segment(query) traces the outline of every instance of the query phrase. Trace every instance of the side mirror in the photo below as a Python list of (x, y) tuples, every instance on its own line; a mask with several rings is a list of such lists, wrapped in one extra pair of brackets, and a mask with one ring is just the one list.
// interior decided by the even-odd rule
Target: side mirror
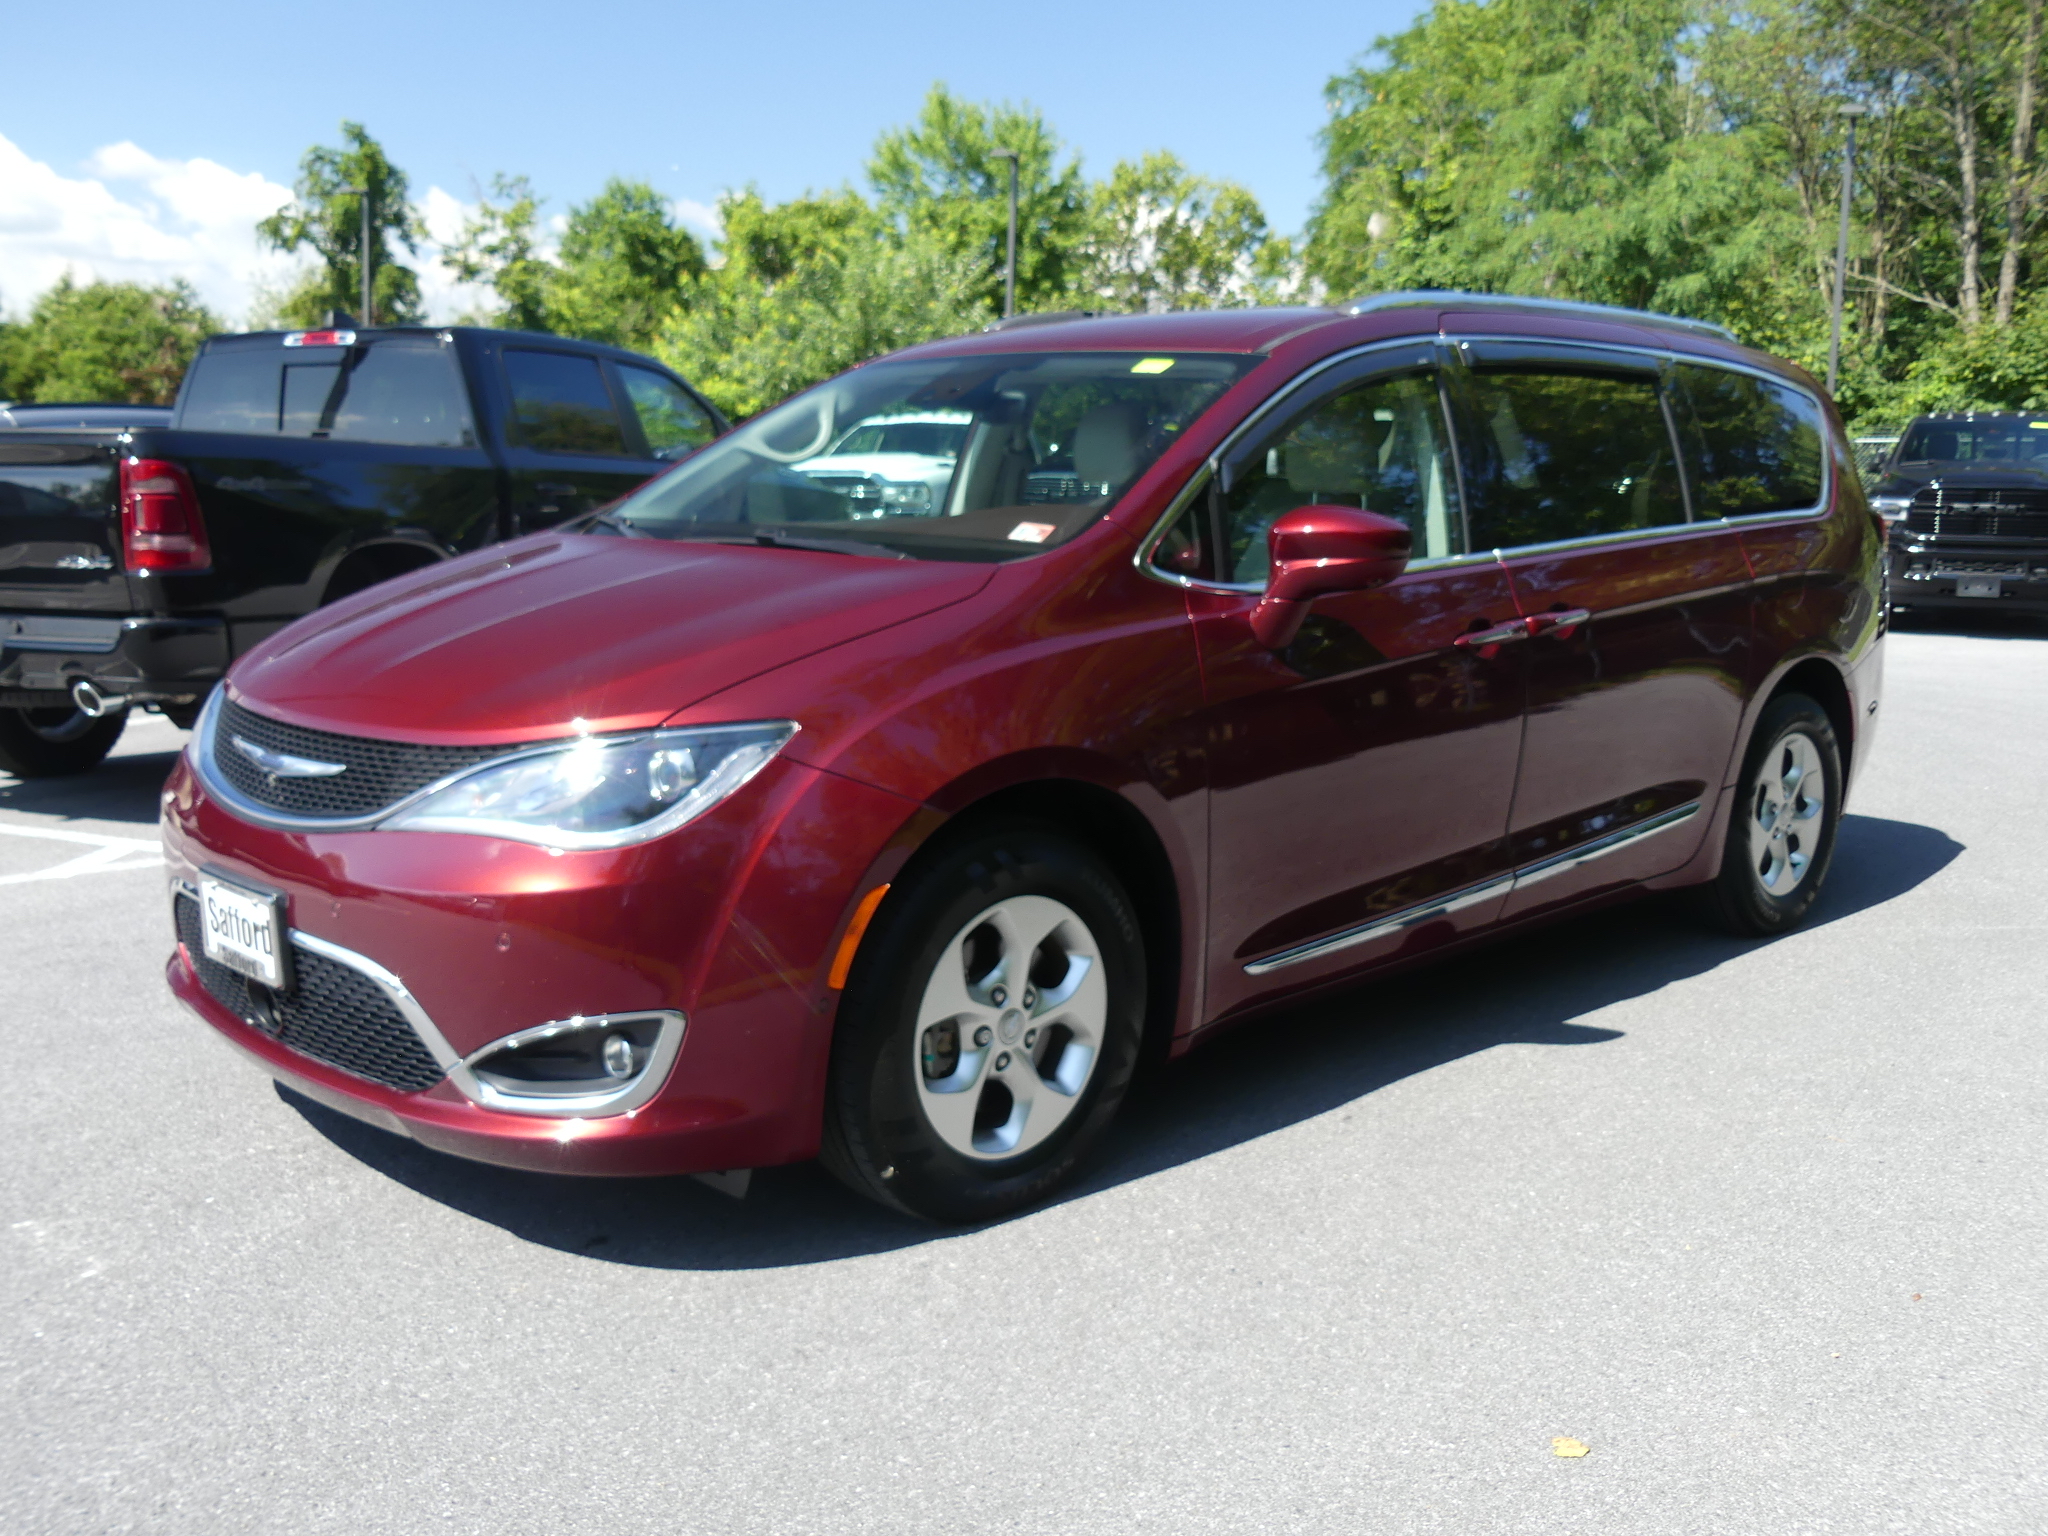
[(1311, 505), (1282, 514), (1269, 529), (1270, 572), (1266, 592), (1249, 619), (1258, 642), (1276, 651), (1288, 645), (1299, 631), (1313, 599), (1319, 595), (1369, 590), (1393, 580), (1404, 571), (1412, 549), (1412, 534), (1404, 524), (1368, 510), (1334, 505)]

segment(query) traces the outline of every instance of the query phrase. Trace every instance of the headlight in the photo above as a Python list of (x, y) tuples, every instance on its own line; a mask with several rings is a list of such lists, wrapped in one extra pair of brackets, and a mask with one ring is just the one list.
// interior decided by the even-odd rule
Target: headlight
[(646, 841), (679, 828), (740, 788), (765, 765), (798, 728), (795, 722), (782, 721), (657, 731), (619, 738), (593, 737), (482, 766), (379, 824), (382, 829), (455, 832), (510, 839), (563, 849), (611, 849)]
[(1885, 495), (1871, 497), (1869, 504), (1878, 515), (1888, 521), (1898, 521), (1904, 519), (1910, 511), (1913, 498), (1909, 496), (1898, 496)]
[(883, 503), (888, 506), (921, 510), (929, 508), (932, 500), (929, 486), (920, 482), (903, 483), (893, 482), (882, 482), (880, 486)]

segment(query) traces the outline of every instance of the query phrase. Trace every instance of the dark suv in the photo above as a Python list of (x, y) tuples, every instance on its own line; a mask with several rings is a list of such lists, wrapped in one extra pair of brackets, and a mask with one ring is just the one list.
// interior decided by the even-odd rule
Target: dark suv
[[(1145, 1052), (1174, 1053), (1264, 1010), (1641, 891), (1691, 886), (1738, 933), (1774, 935), (1801, 921), (1822, 885), (1852, 773), (1867, 760), (1881, 671), (1881, 542), (1835, 413), (1809, 377), (1708, 327), (1639, 313), (1446, 294), (1393, 294), (1336, 307), (1073, 319), (937, 341), (858, 367), (757, 417), (606, 511), (352, 596), (258, 644), (213, 694), (164, 802), (175, 992), (225, 1039), (307, 1095), (435, 1148), (514, 1166), (598, 1175), (730, 1171), (818, 1156), (863, 1194), (940, 1219), (982, 1219), (1044, 1196), (1101, 1136)], [(925, 413), (958, 419), (956, 463), (935, 494), (900, 512), (798, 468), (861, 426)]]
[(2009, 412), (1918, 416), (1906, 428), (1871, 492), (1872, 505), (1893, 525), (1889, 590), (1893, 604), (1902, 608), (1998, 610), (2048, 616), (2048, 417)]

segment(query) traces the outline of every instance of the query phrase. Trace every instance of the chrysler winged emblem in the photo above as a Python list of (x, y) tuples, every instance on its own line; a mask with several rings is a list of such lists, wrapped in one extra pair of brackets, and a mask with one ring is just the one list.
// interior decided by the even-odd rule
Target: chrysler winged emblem
[(234, 747), (261, 769), (273, 780), (284, 778), (313, 778), (330, 777), (345, 772), (348, 765), (341, 763), (332, 763), (291, 755), (269, 749), (238, 735), (232, 735), (230, 739)]

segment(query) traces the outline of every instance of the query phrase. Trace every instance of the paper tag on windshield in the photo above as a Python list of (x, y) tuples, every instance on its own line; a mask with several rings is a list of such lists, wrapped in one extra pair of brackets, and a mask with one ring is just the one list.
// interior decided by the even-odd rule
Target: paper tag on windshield
[(1014, 527), (1007, 536), (1009, 540), (1034, 543), (1042, 543), (1054, 533), (1056, 525), (1032, 522), (1021, 522)]

